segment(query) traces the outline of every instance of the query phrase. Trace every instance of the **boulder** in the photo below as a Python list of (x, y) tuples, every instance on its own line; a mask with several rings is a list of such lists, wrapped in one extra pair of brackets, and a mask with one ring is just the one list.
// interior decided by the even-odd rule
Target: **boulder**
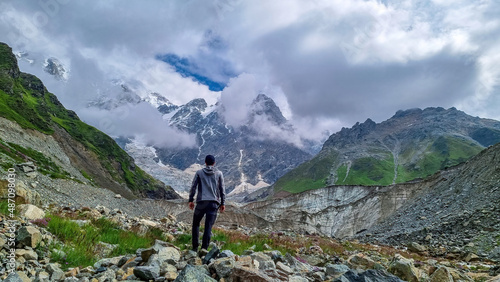
[(231, 281), (243, 281), (264, 282), (271, 282), (275, 280), (260, 271), (259, 270), (247, 267), (236, 266), (233, 270), (228, 280)]
[(413, 260), (407, 259), (400, 255), (401, 254), (396, 254), (393, 259), (389, 266), (388, 271), (404, 280), (412, 282), (419, 282), (419, 272), (413, 264)]
[(226, 258), (221, 258), (216, 260), (211, 266), (212, 269), (214, 269), (218, 276), (222, 278), (226, 278), (229, 277), (232, 271), (236, 264), (234, 257), (224, 257)]
[(210, 277), (210, 273), (202, 266), (196, 266), (186, 265), (186, 267), (182, 270), (174, 281), (177, 282), (189, 282), (193, 281), (202, 282), (216, 282), (216, 280)]
[(259, 269), (263, 270), (264, 269), (272, 269), (276, 268), (276, 266), (274, 262), (271, 258), (271, 257), (261, 252), (257, 252), (250, 255), (250, 257), (254, 260), (259, 262)]
[(404, 281), (393, 275), (383, 270), (375, 270), (371, 269), (360, 273), (359, 274), (352, 270), (350, 270), (337, 279), (333, 280), (335, 282), (359, 282), (363, 281), (378, 282), (404, 282)]
[(426, 247), (415, 242), (413, 242), (408, 245), (408, 248), (410, 251), (419, 253), (427, 251), (427, 249)]
[(17, 237), (17, 241), (21, 244), (29, 247), (34, 248), (41, 242), (42, 238), (40, 231), (34, 227), (30, 226), (22, 226), (18, 231)]
[(353, 255), (349, 257), (347, 261), (347, 265), (352, 269), (369, 269), (374, 268), (374, 267), (376, 263), (372, 259), (365, 255), (361, 253), (359, 253)]
[(341, 275), (349, 271), (350, 270), (348, 266), (341, 264), (328, 264), (324, 267), (326, 267), (326, 274), (329, 275), (334, 276)]
[(32, 220), (43, 219), (45, 216), (45, 212), (41, 209), (34, 205), (30, 204), (22, 204), (17, 206), (17, 208), (19, 211), (20, 216), (27, 218), (28, 220)]
[(159, 275), (160, 271), (160, 267), (158, 265), (154, 264), (153, 265), (143, 266), (139, 266), (135, 268), (133, 272), (135, 276), (142, 279), (147, 281), (151, 280), (155, 280)]

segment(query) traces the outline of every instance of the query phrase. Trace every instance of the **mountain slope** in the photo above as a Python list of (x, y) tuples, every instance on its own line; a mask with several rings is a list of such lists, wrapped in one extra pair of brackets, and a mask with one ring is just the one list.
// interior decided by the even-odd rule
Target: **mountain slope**
[(339, 132), (330, 136), (323, 146), (322, 150), (312, 159), (286, 174), (275, 183), (275, 191), (299, 192), (335, 184), (340, 185), (386, 185), (405, 182), (413, 179), (426, 177), (441, 169), (453, 166), (463, 162), (475, 155), (487, 146), (500, 142), (500, 122), (471, 116), (452, 108), (446, 110), (442, 108), (428, 108), (399, 111), (388, 120), (378, 124), (369, 119), (363, 123), (358, 123), (349, 129), (344, 128)]
[[(20, 72), (15, 58), (10, 47), (0, 42), (0, 116), (15, 122), (26, 130), (34, 130), (55, 139), (78, 172), (60, 172), (53, 177), (64, 177), (78, 179), (91, 179), (96, 185), (107, 188), (130, 198), (136, 196), (145, 196), (157, 198), (178, 198), (179, 196), (169, 187), (151, 177), (134, 164), (134, 160), (121, 149), (113, 139), (93, 127), (86, 124), (79, 119), (75, 112), (65, 109), (54, 94), (49, 93), (41, 81), (35, 76)], [(22, 146), (18, 147), (14, 139), (9, 142), (2, 142), (3, 155), (1, 159), (16, 163), (21, 159), (34, 161), (37, 166), (42, 157), (31, 151), (31, 155), (38, 155), (35, 159), (23, 153), (31, 150)], [(44, 155), (46, 159), (51, 160), (50, 155)], [(5, 161), (3, 166), (8, 166)]]
[(443, 247), (446, 252), (464, 253), (471, 252), (481, 255), (488, 256), (493, 259), (500, 260), (500, 143), (488, 148), (462, 165), (456, 168), (456, 172), (445, 176), (437, 183), (429, 187), (426, 192), (408, 202), (395, 213), (358, 236), (364, 240), (383, 242), (393, 245), (406, 244), (414, 242), (429, 246), (435, 251), (439, 252)]

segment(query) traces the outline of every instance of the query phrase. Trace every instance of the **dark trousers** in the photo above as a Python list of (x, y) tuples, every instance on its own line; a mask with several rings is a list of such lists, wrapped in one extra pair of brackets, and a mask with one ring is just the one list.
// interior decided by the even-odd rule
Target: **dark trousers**
[(199, 229), (201, 220), (205, 215), (205, 224), (203, 236), (202, 241), (202, 249), (208, 249), (212, 233), (211, 234), (211, 230), (215, 222), (217, 216), (217, 212), (219, 205), (217, 202), (211, 201), (202, 201), (197, 203), (194, 212), (192, 228), (192, 242), (193, 250), (197, 250), (199, 245)]

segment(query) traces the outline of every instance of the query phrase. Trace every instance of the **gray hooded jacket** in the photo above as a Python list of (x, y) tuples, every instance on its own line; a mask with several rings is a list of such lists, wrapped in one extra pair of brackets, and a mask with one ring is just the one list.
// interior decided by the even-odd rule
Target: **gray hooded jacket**
[(193, 202), (195, 194), (197, 193), (196, 202), (205, 201), (215, 201), (221, 205), (225, 205), (225, 189), (223, 176), (222, 172), (218, 170), (213, 166), (207, 166), (202, 169), (197, 171), (194, 177), (191, 187), (189, 197), (189, 202)]

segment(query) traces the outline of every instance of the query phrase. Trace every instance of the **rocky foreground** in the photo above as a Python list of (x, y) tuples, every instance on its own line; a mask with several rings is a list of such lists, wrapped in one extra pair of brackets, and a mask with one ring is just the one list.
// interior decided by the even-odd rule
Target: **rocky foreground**
[[(335, 241), (331, 239), (317, 237), (307, 242), (312, 242), (289, 252), (283, 253), (267, 245), (263, 251), (255, 251), (255, 247), (250, 247), (239, 256), (224, 247), (226, 242), (214, 240), (209, 251), (197, 253), (188, 249), (190, 245), (170, 243), (176, 242), (175, 238), (190, 233), (190, 226), (179, 221), (172, 215), (161, 218), (132, 217), (117, 209), (111, 210), (102, 206), (94, 208), (53, 208), (47, 211), (72, 218), (80, 225), (88, 224), (93, 220), (104, 217), (118, 224), (121, 228), (143, 233), (150, 228), (156, 228), (162, 230), (165, 241), (158, 240), (149, 248), (139, 249), (134, 253), (113, 257), (108, 257), (115, 246), (103, 242), (96, 250), (96, 256), (100, 259), (93, 265), (67, 268), (59, 263), (54, 262), (51, 257), (57, 250), (45, 250), (39, 246), (51, 246), (60, 239), (46, 230), (40, 222), (45, 219), (45, 211), (33, 205), (18, 205), (20, 212), (15, 221), (16, 237), (15, 251), (12, 256), (7, 237), (9, 230), (4, 227), (0, 235), (0, 256), (2, 263), (0, 270), (0, 281), (192, 281), (448, 281), (500, 281), (500, 264), (474, 257), (463, 260), (449, 260), (442, 257), (433, 258), (419, 252), (417, 243), (414, 253), (376, 245), (362, 245), (354, 241)], [(280, 236), (287, 236), (289, 240), (299, 240), (304, 235), (277, 232), (268, 235), (270, 239)], [(231, 232), (239, 232), (248, 235), (256, 231), (241, 227), (233, 227)], [(0, 223), (7, 227), (7, 217), (2, 215)], [(323, 243), (327, 241), (340, 248), (333, 249)], [(15, 265), (15, 271), (9, 271), (12, 261)]]

